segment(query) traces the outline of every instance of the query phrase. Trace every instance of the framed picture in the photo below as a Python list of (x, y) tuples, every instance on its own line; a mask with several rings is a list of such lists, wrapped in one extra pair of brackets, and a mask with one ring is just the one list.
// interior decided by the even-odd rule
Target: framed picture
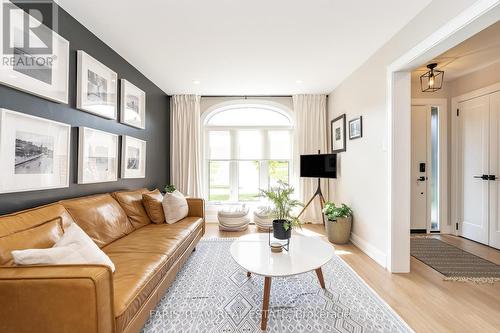
[(28, 191), (69, 187), (70, 142), (71, 130), (70, 125), (41, 118), (5, 109), (0, 109), (0, 193)]
[[(60, 103), (68, 104), (69, 68), (69, 42), (36, 19), (26, 13), (10, 2), (2, 1), (0, 8), (0, 17), (4, 18), (9, 17), (10, 22), (0, 24), (0, 36), (3, 36), (3, 41), (0, 45), (2, 57), (0, 64), (0, 83), (25, 92)], [(30, 27), (36, 27), (37, 46), (31, 45), (31, 38), (22, 38), (27, 34), (24, 29), (32, 29), (25, 25), (24, 15), (28, 15)]]
[(333, 153), (346, 152), (346, 118), (345, 114), (344, 114), (336, 118), (331, 121), (331, 145)]
[(122, 136), (122, 144), (121, 167), (121, 178), (145, 178), (146, 156), (146, 141), (141, 140), (133, 137), (127, 136)]
[(349, 121), (349, 139), (351, 140), (359, 138), (363, 137), (362, 136), (362, 116), (358, 117)]
[(77, 108), (108, 119), (117, 119), (117, 73), (113, 71), (83, 51), (78, 49), (77, 54)]
[(121, 88), (120, 117), (120, 121), (125, 124), (145, 130), (146, 97), (146, 93), (125, 79), (121, 79)]
[(116, 181), (118, 174), (118, 137), (117, 135), (101, 131), (85, 127), (79, 127), (79, 140), (78, 163), (78, 183), (81, 184), (95, 183)]

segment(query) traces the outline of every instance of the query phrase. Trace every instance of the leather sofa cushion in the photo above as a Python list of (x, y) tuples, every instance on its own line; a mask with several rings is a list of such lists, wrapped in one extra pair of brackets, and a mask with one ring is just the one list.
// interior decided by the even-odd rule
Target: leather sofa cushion
[(142, 201), (144, 192), (148, 194), (149, 190), (145, 188), (131, 191), (121, 191), (112, 193), (112, 195), (118, 202), (124, 210), (129, 219), (133, 226), (137, 229), (142, 227), (151, 223)]
[(162, 204), (163, 196), (159, 190), (155, 188), (155, 190), (147, 193), (143, 193), (142, 196), (143, 204), (149, 217), (153, 223), (161, 224), (165, 222), (165, 217)]
[(177, 223), (183, 223), (188, 230), (184, 233), (177, 230), (169, 230), (171, 226), (166, 224), (158, 225), (152, 224), (144, 227), (114, 242), (102, 249), (113, 262), (116, 268), (114, 275), (114, 303), (117, 331), (123, 331), (141, 308), (178, 258), (182, 255), (189, 245), (202, 230), (202, 218), (187, 218)]
[[(150, 253), (171, 255), (180, 244), (183, 241), (198, 229), (200, 229), (203, 222), (202, 218), (188, 217), (173, 225), (163, 224), (159, 225), (151, 224), (140, 229), (127, 236), (116, 241), (103, 248), (103, 250), (106, 254), (129, 253)], [(176, 228), (173, 228), (175, 224)]]
[(36, 227), (28, 229), (12, 234), (0, 237), (0, 265), (5, 266), (14, 266), (13, 258), (11, 254), (12, 250), (39, 249), (51, 248), (62, 236), (64, 232), (62, 228), (61, 219), (59, 217), (44, 223)]
[(125, 236), (135, 230), (124, 211), (116, 200), (114, 200), (110, 194), (97, 195), (67, 200), (64, 200), (60, 202), (68, 211), (76, 222), (94, 241), (101, 248), (109, 244), (115, 240)]

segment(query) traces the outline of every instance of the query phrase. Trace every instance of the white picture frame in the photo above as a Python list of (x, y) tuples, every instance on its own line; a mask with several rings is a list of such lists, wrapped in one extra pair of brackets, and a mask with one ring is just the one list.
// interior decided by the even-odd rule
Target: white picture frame
[(86, 127), (79, 127), (78, 164), (78, 184), (83, 184), (109, 182), (117, 181), (118, 177), (118, 135)]
[(77, 109), (84, 111), (109, 119), (117, 119), (117, 100), (118, 78), (117, 73), (101, 63), (82, 50), (77, 50)]
[(122, 135), (121, 172), (121, 178), (145, 178), (146, 168), (146, 141), (138, 139), (133, 137)]
[(52, 46), (49, 54), (41, 51), (33, 51), (28, 47), (13, 47), (14, 52), (4, 49), (4, 39), (8, 34), (22, 36), (24, 29), (23, 11), (13, 4), (8, 2), (2, 1), (0, 8), (0, 17), (4, 17), (4, 11), (9, 10), (11, 23), (9, 31), (4, 31), (6, 24), (0, 24), (0, 46), (3, 59), (0, 63), (0, 84), (59, 103), (68, 104), (69, 78), (69, 42), (58, 34), (39, 22), (36, 18), (29, 16), (30, 24), (39, 25), (38, 34), (46, 34), (47, 38), (51, 40)]
[(6, 109), (0, 109), (0, 193), (6, 193), (52, 189), (57, 188), (65, 188), (69, 186), (71, 125), (46, 119)]
[(127, 125), (141, 129), (145, 129), (146, 117), (146, 93), (125, 79), (121, 79), (120, 118), (120, 122)]

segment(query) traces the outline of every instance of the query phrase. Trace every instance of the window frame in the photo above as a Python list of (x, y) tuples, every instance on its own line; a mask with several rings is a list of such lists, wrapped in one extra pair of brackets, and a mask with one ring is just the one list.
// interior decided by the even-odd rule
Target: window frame
[[(227, 107), (219, 108), (206, 115), (203, 125), (203, 166), (205, 197), (209, 204), (227, 204), (243, 202), (251, 205), (255, 201), (239, 201), (239, 178), (238, 161), (259, 161), (259, 188), (269, 185), (269, 170), (268, 161), (281, 161), (288, 162), (288, 178), (290, 182), (293, 174), (293, 132), (294, 128), (293, 124), (293, 120), (290, 114), (284, 110), (275, 108), (275, 107), (238, 104)], [(270, 126), (238, 125), (234, 126), (208, 125), (210, 118), (217, 113), (231, 109), (249, 108), (247, 107), (266, 109), (271, 111), (278, 112), (284, 116), (289, 120), (289, 125), (285, 126)], [(227, 201), (210, 201), (210, 161), (229, 161), (229, 168), (230, 172), (229, 179), (229, 193), (230, 199)], [(242, 130), (256, 130), (261, 132), (262, 143), (262, 159), (241, 159), (237, 158), (238, 150), (237, 152), (238, 132)], [(290, 142), (290, 155), (289, 159), (271, 159), (269, 156), (269, 131), (285, 131), (289, 132)], [(209, 133), (212, 131), (228, 131), (230, 139), (230, 157), (227, 159), (210, 159), (208, 145), (209, 147)]]

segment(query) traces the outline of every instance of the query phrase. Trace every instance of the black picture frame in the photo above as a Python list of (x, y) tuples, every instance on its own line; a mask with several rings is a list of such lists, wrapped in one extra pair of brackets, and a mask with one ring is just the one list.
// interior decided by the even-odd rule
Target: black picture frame
[[(352, 119), (349, 122), (349, 140), (352, 140), (362, 138), (363, 134), (363, 129), (362, 116), (358, 116), (360, 117)], [(351, 125), (355, 122), (358, 122), (359, 120), (359, 133), (357, 133), (353, 134)]]
[[(332, 153), (338, 153), (346, 151), (346, 115), (342, 114), (334, 119), (330, 122), (330, 131), (331, 147)], [(341, 148), (334, 149), (339, 145), (335, 144), (339, 141), (341, 141)], [(340, 126), (334, 126), (341, 121)], [(338, 132), (339, 128), (341, 133)], [(335, 133), (333, 132), (336, 128)]]

